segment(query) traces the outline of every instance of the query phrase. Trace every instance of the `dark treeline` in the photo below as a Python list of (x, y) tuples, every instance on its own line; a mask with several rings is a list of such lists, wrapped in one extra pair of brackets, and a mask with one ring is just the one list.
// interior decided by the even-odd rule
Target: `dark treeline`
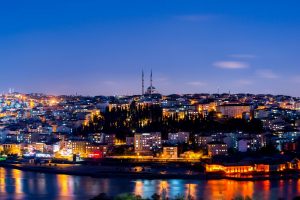
[(115, 107), (111, 109), (106, 108), (106, 111), (99, 116), (94, 116), (93, 118), (87, 126), (83, 126), (80, 130), (81, 133), (99, 132), (112, 133), (116, 133), (118, 138), (124, 138), (127, 136), (131, 136), (133, 132), (161, 132), (163, 138), (166, 138), (168, 133), (171, 132), (185, 131), (193, 133), (208, 134), (215, 132), (229, 132), (240, 131), (252, 133), (259, 133), (264, 130), (261, 121), (256, 119), (253, 119), (249, 121), (241, 119), (218, 119), (214, 112), (209, 113), (207, 117), (204, 117), (200, 114), (190, 114), (186, 113), (183, 117), (176, 113), (170, 116), (163, 117), (163, 110), (161, 106), (157, 104), (147, 105), (140, 105), (135, 102), (133, 102), (128, 109), (126, 108)]

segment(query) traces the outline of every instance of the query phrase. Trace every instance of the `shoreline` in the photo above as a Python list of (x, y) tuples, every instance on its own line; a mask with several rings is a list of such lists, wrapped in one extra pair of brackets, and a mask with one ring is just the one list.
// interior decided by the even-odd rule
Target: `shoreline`
[[(0, 163), (0, 167), (11, 169), (17, 169), (17, 170), (33, 172), (40, 173), (57, 174), (79, 176), (88, 176), (94, 178), (119, 178), (142, 179), (147, 179), (151, 180), (156, 179), (173, 179), (196, 180), (220, 180), (222, 179), (238, 181), (251, 181), (274, 180), (279, 180), (296, 179), (294, 180), (300, 179), (300, 173), (293, 173), (271, 174), (258, 175), (251, 177), (234, 177), (226, 176), (218, 174), (203, 174), (205, 173), (190, 175), (192, 174), (179, 174), (181, 173), (173, 174), (165, 174), (146, 172), (127, 172), (114, 170), (106, 171), (95, 171), (96, 167), (94, 166), (90, 167), (84, 166), (77, 166), (73, 169), (63, 169), (59, 167), (53, 166), (40, 166), (28, 165), (16, 164)], [(88, 170), (89, 167), (93, 170)]]
[(15, 169), (23, 171), (35, 172), (39, 173), (58, 174), (68, 175), (81, 176), (89, 176), (95, 178), (122, 178), (143, 179), (186, 179), (195, 180), (199, 179), (201, 180), (205, 180), (205, 176), (200, 176), (181, 174), (162, 174), (146, 172), (138, 173), (140, 172), (128, 172), (112, 170), (113, 171), (93, 172), (86, 171), (72, 170), (68, 170), (60, 169), (52, 167), (50, 168), (46, 166), (33, 166), (10, 164), (0, 164), (0, 167), (12, 169)]

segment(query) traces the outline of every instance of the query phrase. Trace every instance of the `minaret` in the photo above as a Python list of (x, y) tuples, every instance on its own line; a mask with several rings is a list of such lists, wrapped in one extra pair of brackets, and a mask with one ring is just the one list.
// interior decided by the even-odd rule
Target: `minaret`
[(153, 83), (152, 85), (153, 82), (152, 77), (152, 70), (151, 68), (150, 81), (150, 94), (152, 94), (153, 87)]
[(142, 69), (142, 95), (144, 95), (144, 71)]

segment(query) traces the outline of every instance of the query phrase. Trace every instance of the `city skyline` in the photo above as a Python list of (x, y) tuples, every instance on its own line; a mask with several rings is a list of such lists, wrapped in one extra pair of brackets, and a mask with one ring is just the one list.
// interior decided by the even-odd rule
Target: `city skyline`
[(221, 94), (219, 95), (226, 94), (235, 95), (239, 94), (260, 95), (284, 96), (289, 96), (293, 98), (300, 98), (299, 96), (288, 95), (284, 94), (261, 93), (239, 92), (232, 92), (231, 90), (227, 91), (220, 91), (220, 87), (217, 88), (217, 91), (213, 92), (201, 92), (201, 91), (189, 93), (185, 92), (181, 93), (176, 92), (174, 93), (169, 93), (163, 94), (158, 90), (157, 89), (153, 83), (153, 73), (152, 68), (149, 74), (149, 79), (145, 78), (145, 73), (147, 77), (147, 72), (146, 74), (142, 68), (141, 74), (140, 85), (140, 91), (136, 93), (128, 94), (114, 94), (106, 95), (102, 94), (88, 95), (90, 94), (83, 95), (76, 92), (75, 94), (71, 94), (59, 93), (61, 94), (46, 93), (42, 91), (38, 92), (21, 92), (17, 90), (14, 88), (10, 88), (9, 87), (7, 91), (2, 91), (0, 95), (11, 94), (40, 94), (54, 96), (66, 95), (69, 96), (90, 96), (88, 97), (97, 96), (133, 96), (138, 95), (142, 96), (146, 95), (147, 96), (153, 94), (157, 94), (166, 96), (175, 94), (178, 95), (201, 94)]
[(237, 93), (264, 93), (300, 96), (300, 92), (297, 86), (300, 82), (300, 61), (297, 55), (299, 51), (300, 13), (296, 10), (300, 3), (296, 1), (271, 1), (245, 1), (241, 2), (234, 0), (224, 2), (216, 0), (212, 1), (182, 1), (176, 0), (171, 3), (164, 1), (115, 1), (111, 2), (93, 1), (86, 2), (76, 1), (69, 2), (53, 1), (31, 1), (26, 3), (2, 3), (0, 10), (0, 22), (2, 26), (0, 33), (1, 50), (0, 55), (0, 91), (8, 91), (9, 87), (23, 93), (39, 92), (56, 95), (65, 94), (96, 95), (124, 95), (141, 94), (141, 70), (145, 72), (145, 89), (149, 86), (149, 72), (153, 69), (153, 84), (161, 94), (208, 93), (226, 92)]
[(97, 200), (130, 199), (134, 200), (197, 199), (300, 199), (300, 56), (300, 0), (108, 0), (30, 0), (24, 1), (16, 0), (0, 2), (0, 164), (1, 176), (0, 199), (86, 199)]

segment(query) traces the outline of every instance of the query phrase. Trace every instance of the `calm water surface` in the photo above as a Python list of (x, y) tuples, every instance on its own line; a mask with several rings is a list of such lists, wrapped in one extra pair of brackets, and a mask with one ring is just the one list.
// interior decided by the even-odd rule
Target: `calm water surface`
[(0, 168), (0, 199), (28, 199), (32, 200), (39, 199), (52, 199), (75, 200), (83, 200), (88, 199), (102, 192), (112, 195), (123, 193), (133, 193), (142, 195), (144, 197), (149, 197), (154, 193), (162, 193), (163, 189), (169, 197), (173, 197), (179, 194), (186, 195), (189, 193), (196, 199), (221, 200), (231, 199), (239, 195), (248, 196), (254, 199), (276, 199), (280, 198), (290, 199), (295, 196), (300, 194), (300, 180), (259, 181), (247, 181), (241, 182), (225, 180), (212, 180), (208, 181), (196, 180), (179, 180), (181, 179), (170, 180), (116, 179), (103, 179), (79, 176), (60, 175), (29, 172), (25, 172), (13, 169), (8, 169)]

